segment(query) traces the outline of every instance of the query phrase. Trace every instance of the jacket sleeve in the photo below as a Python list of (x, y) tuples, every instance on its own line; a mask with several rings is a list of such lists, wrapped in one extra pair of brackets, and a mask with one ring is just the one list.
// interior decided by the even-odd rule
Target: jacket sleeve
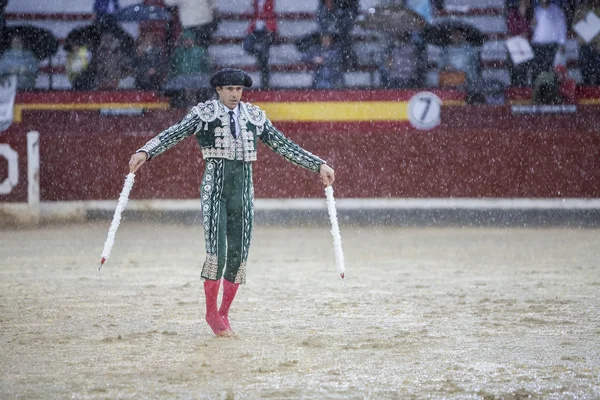
[(269, 119), (266, 119), (263, 131), (260, 137), (263, 142), (274, 151), (293, 164), (310, 170), (318, 173), (321, 165), (326, 163), (324, 160), (303, 149), (298, 145), (286, 137), (274, 127)]
[(148, 155), (148, 159), (158, 156), (184, 139), (194, 134), (197, 130), (201, 128), (203, 122), (197, 113), (191, 110), (181, 121), (165, 130), (149, 141), (141, 148), (136, 151), (139, 152), (146, 152)]

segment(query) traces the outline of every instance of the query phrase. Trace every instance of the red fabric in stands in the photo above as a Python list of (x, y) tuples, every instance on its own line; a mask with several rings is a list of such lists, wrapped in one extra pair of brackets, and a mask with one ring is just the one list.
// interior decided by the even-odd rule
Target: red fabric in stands
[(257, 20), (265, 20), (267, 30), (276, 33), (277, 31), (277, 16), (275, 12), (275, 0), (266, 0), (261, 11), (259, 8), (258, 0), (253, 0), (253, 12), (250, 24), (248, 29), (248, 33), (253, 32), (256, 26)]
[(140, 36), (152, 36), (155, 45), (167, 50), (167, 53), (170, 54), (171, 50), (175, 47), (183, 29), (179, 17), (177, 7), (167, 7), (163, 0), (144, 0), (143, 4), (151, 6), (155, 6), (161, 8), (165, 8), (171, 15), (172, 21), (168, 22), (164, 21), (142, 21), (139, 26), (140, 32)]
[(531, 38), (532, 30), (531, 22), (527, 15), (521, 15), (517, 7), (512, 7), (508, 9), (507, 16), (507, 29), (509, 33), (513, 36), (522, 36), (529, 39)]

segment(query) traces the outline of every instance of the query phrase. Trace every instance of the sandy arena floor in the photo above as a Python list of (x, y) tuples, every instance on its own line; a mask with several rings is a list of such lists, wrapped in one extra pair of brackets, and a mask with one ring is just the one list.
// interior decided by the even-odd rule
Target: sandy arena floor
[(128, 399), (153, 398), (210, 399), (419, 399), (423, 398), (490, 399), (501, 398), (600, 399), (600, 230), (555, 229), (491, 229), (342, 227), (347, 274), (345, 287), (337, 277), (330, 233), (326, 227), (256, 228), (251, 251), (248, 284), (240, 290), (230, 314), (237, 338), (215, 338), (203, 320), (204, 299), (199, 276), (204, 247), (201, 227), (122, 222), (112, 255), (100, 274), (96, 271), (109, 223), (0, 231), (0, 399)]

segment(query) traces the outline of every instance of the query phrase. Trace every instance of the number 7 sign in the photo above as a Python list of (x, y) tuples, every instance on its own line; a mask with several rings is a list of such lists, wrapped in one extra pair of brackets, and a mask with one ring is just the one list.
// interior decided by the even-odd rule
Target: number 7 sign
[(440, 121), (440, 116), (442, 101), (438, 96), (430, 92), (419, 92), (410, 99), (408, 107), (408, 114), (409, 120), (414, 127), (421, 130), (429, 130), (439, 125)]

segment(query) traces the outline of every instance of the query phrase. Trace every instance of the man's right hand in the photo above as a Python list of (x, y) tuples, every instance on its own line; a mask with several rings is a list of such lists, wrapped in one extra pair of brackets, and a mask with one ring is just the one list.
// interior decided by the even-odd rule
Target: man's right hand
[(130, 172), (135, 173), (143, 164), (148, 158), (148, 156), (146, 152), (141, 151), (136, 153), (131, 156), (129, 163)]

